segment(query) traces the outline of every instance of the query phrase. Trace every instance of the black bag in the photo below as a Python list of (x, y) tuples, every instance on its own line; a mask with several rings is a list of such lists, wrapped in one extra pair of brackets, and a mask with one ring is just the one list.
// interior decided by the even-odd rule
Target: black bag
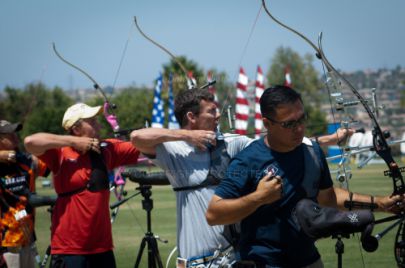
[(328, 207), (322, 207), (311, 199), (302, 199), (297, 204), (295, 210), (296, 218), (304, 233), (314, 240), (331, 236), (338, 235), (346, 236), (356, 232), (361, 232), (367, 229), (370, 233), (370, 225), (372, 227), (374, 220), (374, 216), (372, 212), (368, 210), (341, 211), (337, 209)]

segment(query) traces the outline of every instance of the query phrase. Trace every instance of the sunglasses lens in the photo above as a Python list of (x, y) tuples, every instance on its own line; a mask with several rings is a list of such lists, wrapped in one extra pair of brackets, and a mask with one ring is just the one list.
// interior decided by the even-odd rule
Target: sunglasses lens
[(290, 121), (282, 123), (282, 125), (284, 128), (291, 129), (296, 127), (296, 125), (297, 121)]
[(293, 129), (305, 123), (307, 118), (306, 115), (303, 115), (300, 119), (286, 122), (283, 122), (282, 125), (283, 127), (289, 129)]

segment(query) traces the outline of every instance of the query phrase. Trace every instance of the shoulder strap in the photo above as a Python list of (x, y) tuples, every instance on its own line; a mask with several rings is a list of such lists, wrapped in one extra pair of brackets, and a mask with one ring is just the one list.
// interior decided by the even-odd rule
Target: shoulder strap
[(91, 164), (91, 168), (92, 168), (90, 176), (88, 183), (84, 186), (79, 188), (72, 191), (62, 193), (58, 194), (58, 197), (67, 197), (82, 192), (87, 189), (92, 192), (95, 192), (103, 190), (109, 189), (108, 171), (104, 160), (103, 155), (93, 151), (88, 152), (90, 158)]
[(197, 185), (188, 186), (180, 187), (173, 187), (173, 190), (177, 192), (178, 191), (196, 190), (202, 188), (204, 188), (208, 186), (217, 185), (219, 184), (219, 181), (213, 181), (212, 178), (208, 177), (204, 180), (204, 181)]
[(186, 186), (182, 187), (174, 187), (173, 190), (178, 191), (195, 190), (209, 186), (218, 185), (223, 178), (226, 172), (229, 163), (231, 159), (228, 153), (225, 141), (223, 140), (217, 140), (216, 146), (210, 149), (210, 164), (209, 171), (207, 177), (204, 181), (197, 185)]
[(224, 226), (223, 232), (222, 234), (223, 236), (232, 247), (237, 251), (239, 250), (239, 244), (241, 233), (241, 229), (240, 222), (237, 223), (231, 224), (229, 224)]
[(109, 184), (108, 173), (107, 169), (102, 153), (98, 153), (93, 151), (89, 151), (89, 155), (91, 162), (92, 169), (87, 187), (89, 191), (94, 192), (109, 189)]
[(84, 186), (80, 188), (76, 189), (72, 191), (61, 193), (57, 194), (58, 198), (61, 197), (69, 197), (76, 194), (80, 193), (87, 189), (87, 185), (85, 186)]
[(39, 173), (38, 168), (39, 170), (38, 163), (38, 158), (31, 156), (33, 174), (34, 178), (38, 177)]
[(319, 157), (320, 151), (319, 145), (310, 141), (309, 143), (304, 141), (303, 144), (305, 167), (305, 172), (303, 180), (301, 185), (304, 189), (306, 193), (306, 198), (316, 198), (318, 191), (318, 187), (313, 187), (319, 184), (322, 168), (322, 164)]

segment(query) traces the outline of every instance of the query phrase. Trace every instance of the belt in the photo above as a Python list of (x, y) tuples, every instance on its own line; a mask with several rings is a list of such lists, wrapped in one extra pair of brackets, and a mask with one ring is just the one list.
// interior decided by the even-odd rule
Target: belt
[(253, 262), (255, 261), (248, 261), (244, 260), (242, 261), (238, 261), (231, 267), (236, 268), (264, 268), (269, 267), (264, 264)]
[(214, 254), (207, 256), (200, 257), (194, 258), (189, 259), (188, 262), (189, 263), (188, 267), (192, 267), (198, 265), (207, 263), (212, 261), (220, 257), (226, 256), (227, 255), (233, 251), (233, 247), (231, 246), (229, 246), (229, 247), (218, 253), (218, 255), (215, 251)]

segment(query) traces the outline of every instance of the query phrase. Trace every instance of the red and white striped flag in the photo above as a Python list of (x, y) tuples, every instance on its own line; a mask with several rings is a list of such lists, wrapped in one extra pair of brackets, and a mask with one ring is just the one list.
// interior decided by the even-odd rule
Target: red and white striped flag
[(247, 135), (247, 131), (249, 112), (249, 107), (247, 97), (247, 92), (248, 78), (245, 73), (242, 67), (240, 67), (240, 70), (237, 84), (237, 88), (235, 114), (235, 133), (243, 135)]
[(261, 135), (262, 127), (263, 127), (261, 111), (260, 110), (260, 98), (262, 95), (264, 91), (264, 78), (262, 70), (260, 66), (258, 66), (257, 69), (257, 74), (255, 88), (255, 138), (259, 138)]
[[(214, 85), (212, 85), (208, 87), (208, 91), (214, 95), (214, 101), (217, 106), (218, 110), (219, 109), (219, 105), (218, 98), (216, 93), (216, 89)], [(208, 71), (207, 76), (207, 82), (209, 82), (213, 81), (213, 76), (211, 71)]]
[(285, 79), (284, 86), (292, 87), (292, 82), (291, 80), (290, 69), (288, 65), (285, 69)]

